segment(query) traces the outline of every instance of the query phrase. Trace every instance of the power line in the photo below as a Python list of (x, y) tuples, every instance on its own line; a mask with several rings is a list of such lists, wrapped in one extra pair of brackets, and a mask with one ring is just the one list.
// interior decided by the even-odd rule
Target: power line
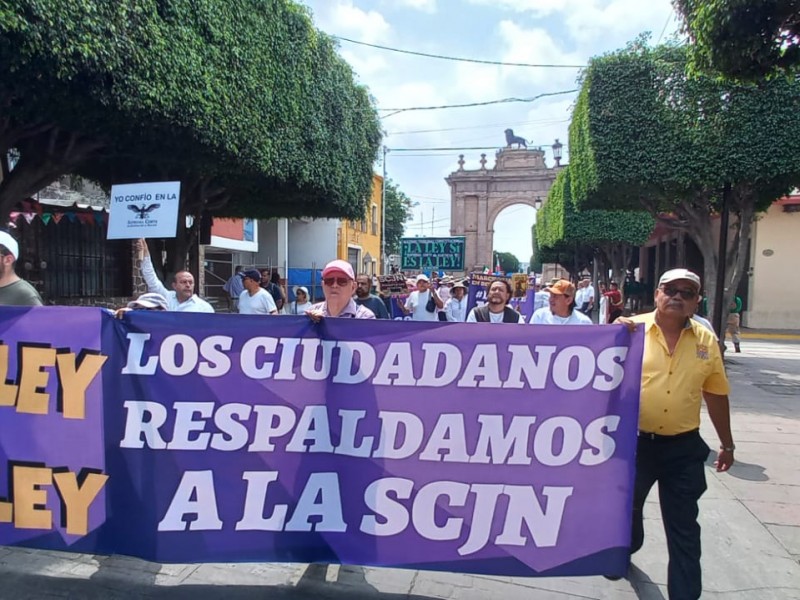
[(463, 104), (420, 107), (390, 108), (379, 108), (378, 111), (387, 111), (390, 113), (380, 118), (386, 118), (402, 112), (410, 111), (431, 110), (474, 107), (516, 102), (529, 103), (541, 98), (574, 93), (580, 91), (577, 89), (563, 91), (544, 93), (531, 97), (525, 98), (512, 97), (496, 100)]
[(519, 63), (465, 58), (426, 53), (395, 48), (358, 41), (340, 36), (333, 35), (332, 38), (355, 44), (393, 52), (418, 56), (443, 60), (491, 65), (502, 66), (508, 66), (532, 68), (583, 68), (587, 65), (545, 64)]
[(479, 126), (472, 126), (445, 128), (441, 129), (418, 130), (387, 132), (385, 136), (418, 134), (423, 133), (434, 133), (456, 131), (479, 129), (487, 129), (495, 127), (503, 127), (533, 124), (542, 125), (547, 125), (566, 122), (570, 121), (570, 118), (557, 120), (536, 120), (508, 123), (498, 123)]

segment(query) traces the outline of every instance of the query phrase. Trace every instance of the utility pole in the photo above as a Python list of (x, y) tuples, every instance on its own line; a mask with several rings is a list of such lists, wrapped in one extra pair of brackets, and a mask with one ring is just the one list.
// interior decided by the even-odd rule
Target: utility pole
[(434, 231), (435, 213), (435, 205), (432, 209), (431, 229), (431, 237), (435, 236), (434, 235)]
[(381, 230), (381, 255), (382, 263), (381, 274), (385, 274), (387, 270), (386, 237), (386, 186), (387, 170), (386, 159), (389, 149), (384, 145), (382, 149), (383, 153), (382, 172), (381, 209), (381, 217), (382, 221)]

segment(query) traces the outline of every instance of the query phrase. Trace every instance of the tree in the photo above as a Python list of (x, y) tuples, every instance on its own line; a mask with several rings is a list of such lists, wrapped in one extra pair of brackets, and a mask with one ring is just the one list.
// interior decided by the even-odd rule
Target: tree
[(495, 260), (500, 266), (500, 270), (505, 273), (515, 273), (519, 271), (519, 261), (514, 254), (507, 252), (495, 252)]
[(683, 19), (683, 28), (692, 40), (691, 55), (693, 69), (702, 72), (718, 72), (729, 79), (757, 80), (776, 73), (796, 71), (800, 61), (800, 0), (763, 0), (756, 2), (752, 0), (674, 0), (675, 7)]
[(404, 237), (405, 229), (405, 223), (412, 218), (411, 207), (411, 201), (406, 194), (399, 189), (391, 180), (387, 179), (385, 183), (385, 246), (387, 255), (400, 254), (400, 239)]
[[(356, 83), (351, 69), (337, 53), (333, 39), (315, 30), (306, 9), (290, 0), (155, 0), (133, 3), (110, 3), (99, 0), (0, 0), (0, 218), (19, 202), (62, 174), (75, 173), (97, 180), (106, 187), (114, 183), (169, 179), (182, 181), (181, 216), (193, 216), (198, 224), (203, 214), (260, 218), (279, 216), (358, 217), (364, 214), (372, 182), (372, 167), (381, 138), (379, 121), (367, 90)], [(173, 271), (184, 266), (187, 249), (196, 238), (196, 229), (180, 230), (169, 263)], [(6, 159), (12, 148), (20, 157), (13, 171)]]
[(571, 194), (580, 211), (595, 207), (632, 209), (644, 207), (662, 223), (685, 232), (696, 243), (704, 259), (704, 286), (711, 298), (715, 294), (718, 257), (712, 221), (720, 207), (722, 190), (730, 186), (729, 206), (733, 219), (725, 269), (725, 306), (740, 283), (753, 217), (800, 182), (800, 165), (795, 159), (800, 153), (800, 83), (777, 77), (756, 86), (728, 82), (702, 75), (687, 77), (687, 48), (667, 46), (649, 49), (640, 41), (621, 51), (592, 60), (585, 73), (570, 127), (570, 156)]
[(597, 209), (577, 210), (573, 202), (570, 175), (571, 165), (560, 171), (549, 193), (547, 201), (537, 216), (536, 239), (544, 247), (564, 252), (569, 248), (574, 248), (572, 270), (578, 271), (573, 262), (582, 254), (589, 254), (596, 259), (601, 258), (611, 268), (614, 280), (622, 287), (626, 278), (627, 268), (635, 248), (645, 243), (652, 232), (655, 224), (654, 219), (643, 210), (607, 210)]

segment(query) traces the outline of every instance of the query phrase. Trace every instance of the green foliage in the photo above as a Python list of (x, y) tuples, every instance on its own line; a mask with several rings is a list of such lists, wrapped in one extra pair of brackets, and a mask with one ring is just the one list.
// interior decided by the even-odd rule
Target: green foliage
[(495, 252), (495, 261), (500, 264), (501, 271), (507, 273), (515, 273), (519, 271), (519, 260), (513, 253), (505, 252)]
[(675, 204), (705, 194), (712, 197), (729, 181), (738, 195), (762, 210), (800, 181), (800, 103), (800, 82), (777, 78), (757, 86), (727, 82), (705, 76), (686, 77), (687, 49), (665, 46), (650, 50), (639, 43), (617, 53), (593, 59), (586, 72), (570, 129), (570, 167), (572, 171), (572, 193), (577, 206), (584, 208), (594, 207), (639, 208), (644, 200), (652, 209), (670, 211)]
[(385, 208), (386, 212), (385, 229), (385, 238), (386, 255), (400, 254), (400, 239), (404, 236), (405, 228), (405, 224), (409, 219), (411, 215), (411, 201), (406, 194), (399, 189), (390, 179), (385, 182)]
[(644, 244), (654, 228), (654, 219), (644, 211), (587, 209), (577, 210), (573, 201), (571, 187), (572, 163), (566, 168), (560, 171), (549, 193), (547, 201), (537, 215), (535, 239), (541, 247), (556, 249), (565, 246), (578, 246), (617, 243), (636, 245)]
[(729, 79), (755, 80), (780, 72), (795, 72), (800, 64), (800, 1), (796, 0), (681, 0), (674, 0), (675, 7), (683, 18), (684, 28), (693, 41), (691, 56), (693, 69), (697, 72), (718, 72)]
[(201, 179), (226, 200), (209, 207), (215, 215), (252, 217), (303, 216), (360, 218), (364, 214), (372, 183), (372, 167), (380, 141), (380, 124), (367, 90), (354, 82), (352, 70), (337, 53), (333, 40), (315, 29), (305, 8), (290, 0), (145, 0), (117, 3), (94, 0), (0, 0), (0, 102), (4, 108), (0, 125), (0, 155), (13, 146), (21, 150), (20, 168), (35, 161), (49, 140), (35, 137), (41, 132), (66, 131), (92, 141), (88, 155), (65, 161), (72, 144), (63, 143), (63, 152), (49, 160), (108, 185), (115, 182), (175, 178), (196, 183)]

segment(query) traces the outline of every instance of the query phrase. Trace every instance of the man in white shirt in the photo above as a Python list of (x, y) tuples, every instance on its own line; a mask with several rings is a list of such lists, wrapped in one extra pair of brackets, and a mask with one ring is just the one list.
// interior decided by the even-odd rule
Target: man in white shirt
[(541, 324), (552, 325), (592, 325), (591, 319), (576, 309), (575, 305), (576, 290), (573, 284), (565, 280), (559, 280), (549, 288), (550, 293), (549, 306), (536, 310), (530, 320), (530, 324), (535, 325)]
[(591, 314), (593, 310), (595, 298), (595, 291), (588, 277), (584, 277), (579, 284), (579, 289), (575, 299), (575, 304), (580, 312), (591, 318)]
[(441, 299), (435, 291), (430, 286), (430, 279), (424, 274), (419, 274), (416, 279), (416, 287), (418, 288), (409, 295), (404, 305), (399, 303), (400, 307), (406, 315), (411, 313), (413, 321), (424, 321), (431, 322), (438, 321), (438, 317), (435, 310), (432, 312), (427, 310), (427, 305), (430, 298), (434, 300), (435, 308), (442, 309), (444, 305)]
[(534, 297), (533, 312), (541, 308), (545, 307), (549, 305), (549, 288), (542, 289), (541, 284), (536, 284), (536, 291)]
[(173, 290), (168, 290), (158, 278), (155, 272), (146, 242), (143, 238), (137, 241), (137, 249), (142, 253), (141, 268), (142, 274), (149, 291), (160, 294), (166, 298), (168, 303), (168, 311), (214, 313), (213, 307), (194, 293), (194, 277), (189, 271), (180, 271), (174, 275), (172, 286)]
[(261, 273), (256, 269), (251, 269), (239, 273), (245, 290), (239, 295), (238, 308), (240, 314), (250, 314), (273, 315), (278, 313), (276, 304), (272, 296), (268, 291), (261, 287)]
[(467, 290), (464, 282), (456, 282), (450, 289), (450, 296), (445, 305), (445, 312), (448, 322), (465, 322), (466, 316), (467, 301), (466, 294)]
[(495, 323), (509, 323), (524, 324), (524, 317), (508, 305), (512, 295), (512, 289), (510, 283), (504, 279), (496, 279), (490, 285), (487, 295), (487, 303), (483, 306), (474, 308), (469, 314), (466, 321), (468, 323), (484, 322)]

